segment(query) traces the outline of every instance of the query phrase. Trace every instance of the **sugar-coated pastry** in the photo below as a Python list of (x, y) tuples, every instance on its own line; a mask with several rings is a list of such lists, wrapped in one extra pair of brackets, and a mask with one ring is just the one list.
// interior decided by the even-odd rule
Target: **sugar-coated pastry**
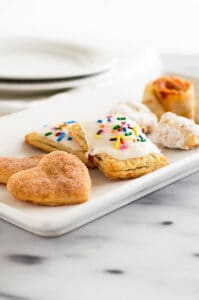
[(138, 177), (145, 174), (153, 171), (168, 164), (167, 158), (161, 154), (160, 150), (146, 137), (136, 122), (121, 114), (109, 115), (102, 119), (94, 121), (82, 122), (78, 124), (74, 124), (70, 129), (70, 133), (82, 148), (85, 151), (87, 151), (88, 155), (93, 157), (93, 160), (96, 165), (107, 177), (125, 179)]
[(14, 174), (20, 171), (32, 168), (36, 166), (37, 166), (40, 161), (44, 156), (44, 155), (40, 154), (42, 155), (37, 155), (29, 157), (19, 158), (4, 157), (0, 157), (0, 183), (7, 183), (8, 179)]
[(55, 151), (44, 156), (39, 163), (37, 167), (27, 170), (19, 172), (11, 176), (7, 184), (8, 191), (16, 198), (20, 200), (34, 203), (34, 204), (50, 206), (79, 204), (87, 201), (89, 197), (91, 184), (88, 171), (85, 165), (81, 162), (79, 158), (71, 154), (61, 151)]
[(84, 151), (82, 151), (81, 147), (76, 143), (70, 135), (68, 130), (70, 126), (76, 122), (72, 120), (73, 121), (68, 121), (57, 124), (48, 124), (40, 128), (36, 131), (30, 133), (25, 136), (25, 141), (28, 145), (29, 144), (46, 152), (51, 152), (57, 150), (65, 151), (72, 154), (77, 155), (87, 166), (92, 168), (93, 166), (92, 162), (88, 159), (87, 158)]
[(194, 121), (184, 117), (178, 116), (177, 115), (173, 113), (168, 112), (164, 114), (163, 114), (155, 131), (153, 138), (154, 142), (158, 144), (168, 148), (179, 149), (190, 149), (199, 146), (199, 125), (195, 124), (195, 122)]
[(119, 103), (114, 107), (112, 108), (110, 112), (114, 114), (124, 114), (130, 119), (134, 121), (142, 128), (144, 128), (145, 133), (150, 133), (153, 131), (157, 124), (157, 119), (156, 115), (149, 110), (147, 106), (141, 103), (137, 102), (125, 102), (123, 103)]
[(157, 79), (157, 80), (150, 82), (146, 85), (144, 93), (142, 102), (147, 105), (150, 110), (157, 115), (158, 119), (160, 118), (163, 113), (168, 112), (172, 112), (179, 115), (189, 118), (194, 118), (195, 110), (195, 101), (194, 88), (191, 82), (187, 80), (178, 77), (170, 76), (165, 76)]

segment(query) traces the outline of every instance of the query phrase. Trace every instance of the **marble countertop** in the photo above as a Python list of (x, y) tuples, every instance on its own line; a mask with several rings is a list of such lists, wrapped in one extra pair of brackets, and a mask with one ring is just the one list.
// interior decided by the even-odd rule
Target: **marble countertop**
[[(74, 300), (79, 299), (96, 300), (103, 299), (126, 300), (154, 299), (163, 300), (183, 299), (192, 300), (199, 299), (199, 201), (198, 197), (199, 191), (199, 172), (147, 196), (123, 208), (72, 232), (59, 238), (47, 239), (35, 236), (0, 220), (0, 300), (48, 300), (67, 299)], [(165, 58), (170, 66), (175, 67), (172, 60)], [(196, 70), (196, 59), (192, 64)], [(184, 57), (184, 71), (187, 62)], [(178, 66), (183, 69), (182, 62)]]

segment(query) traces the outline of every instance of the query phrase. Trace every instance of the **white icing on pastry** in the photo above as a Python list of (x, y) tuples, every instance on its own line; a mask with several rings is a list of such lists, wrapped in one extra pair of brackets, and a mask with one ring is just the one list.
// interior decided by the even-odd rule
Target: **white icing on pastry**
[(37, 134), (44, 136), (48, 139), (61, 144), (67, 147), (70, 147), (71, 149), (76, 151), (80, 151), (81, 149), (77, 142), (75, 142), (69, 134), (68, 129), (71, 125), (75, 123), (75, 121), (68, 121), (66, 122), (65, 122), (57, 124), (49, 124), (45, 125), (36, 131)]
[(117, 115), (111, 115), (107, 116), (102, 120), (93, 121), (89, 122), (81, 122), (79, 123), (85, 135), (89, 150), (87, 154), (94, 155), (101, 153), (105, 153), (116, 159), (120, 160), (124, 160), (137, 157), (142, 157), (147, 155), (151, 153), (160, 153), (159, 149), (147, 138), (140, 128), (137, 123), (129, 119), (124, 115), (119, 114)]
[(188, 135), (192, 135), (199, 136), (199, 126), (195, 124), (193, 120), (185, 118), (185, 117), (178, 116), (173, 113), (169, 112), (163, 114), (160, 120), (154, 135), (153, 139), (155, 143), (160, 144), (166, 147), (170, 148), (189, 149), (189, 148), (186, 144), (186, 138)]
[(157, 119), (156, 115), (151, 112), (145, 105), (138, 102), (126, 102), (124, 103), (118, 103), (111, 111), (111, 113), (116, 114), (120, 113), (123, 114), (124, 114), (129, 118), (133, 120), (138, 123), (138, 125), (146, 127), (150, 132), (153, 131), (157, 124)]

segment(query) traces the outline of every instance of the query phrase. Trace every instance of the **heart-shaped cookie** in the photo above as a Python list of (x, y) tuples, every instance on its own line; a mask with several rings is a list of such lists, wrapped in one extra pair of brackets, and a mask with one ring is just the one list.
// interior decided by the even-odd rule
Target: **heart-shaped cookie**
[(40, 161), (44, 156), (43, 154), (39, 154), (41, 155), (37, 155), (29, 157), (20, 158), (4, 157), (0, 157), (0, 183), (7, 183), (8, 179), (14, 174), (20, 171), (32, 168), (37, 166)]
[(7, 188), (10, 193), (16, 198), (23, 201), (26, 201), (41, 205), (55, 206), (60, 205), (67, 205), (78, 204), (87, 201), (89, 197), (91, 184), (88, 171), (85, 165), (75, 156), (62, 151), (54, 151), (43, 158), (40, 162), (37, 167), (27, 170), (19, 172), (11, 176), (8, 181)]

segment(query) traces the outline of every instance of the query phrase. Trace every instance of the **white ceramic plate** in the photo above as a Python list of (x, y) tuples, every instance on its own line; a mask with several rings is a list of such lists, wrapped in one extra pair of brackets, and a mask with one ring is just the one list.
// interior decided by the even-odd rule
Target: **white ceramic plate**
[(84, 76), (81, 78), (77, 78), (66, 80), (55, 80), (47, 81), (49, 80), (41, 81), (35, 81), (37, 80), (31, 82), (27, 81), (21, 81), (21, 82), (13, 80), (8, 82), (7, 80), (1, 80), (0, 78), (0, 91), (6, 94), (11, 95), (9, 94), (20, 95), (27, 95), (32, 94), (30, 95), (38, 94), (47, 93), (49, 92), (65, 90), (69, 88), (80, 87), (88, 85), (97, 83), (99, 81), (103, 80), (109, 74), (108, 69), (106, 72), (102, 72), (98, 74), (89, 76)]
[(0, 80), (9, 83), (7, 82), (17, 81), (23, 83), (23, 81), (40, 83), (40, 81), (61, 80), (80, 79), (85, 76), (95, 75), (110, 69), (115, 61), (115, 57), (111, 54), (104, 51), (86, 46), (61, 42), (49, 41), (24, 38), (0, 38)]
[[(92, 180), (92, 190), (90, 200), (86, 203), (79, 205), (64, 207), (40, 207), (24, 203), (14, 199), (7, 191), (3, 184), (0, 188), (0, 217), (5, 220), (29, 231), (44, 236), (57, 236), (70, 231), (124, 205), (133, 201), (151, 192), (169, 184), (199, 169), (199, 149), (188, 151), (178, 151), (170, 150), (164, 151), (170, 161), (170, 165), (154, 172), (133, 180), (117, 181), (106, 179), (97, 169), (90, 172)], [(141, 85), (137, 85), (138, 91), (132, 87), (121, 89), (104, 88), (92, 91), (76, 92), (58, 95), (47, 102), (35, 108), (4, 117), (0, 118), (0, 131), (1, 141), (0, 156), (19, 156), (30, 155), (39, 152), (22, 142), (25, 134), (33, 130), (39, 126), (49, 121), (61, 121), (69, 119), (76, 119), (97, 118), (102, 115), (115, 103), (123, 99), (131, 101), (137, 96), (143, 86), (143, 80)], [(198, 91), (199, 84), (199, 80), (194, 81)]]

